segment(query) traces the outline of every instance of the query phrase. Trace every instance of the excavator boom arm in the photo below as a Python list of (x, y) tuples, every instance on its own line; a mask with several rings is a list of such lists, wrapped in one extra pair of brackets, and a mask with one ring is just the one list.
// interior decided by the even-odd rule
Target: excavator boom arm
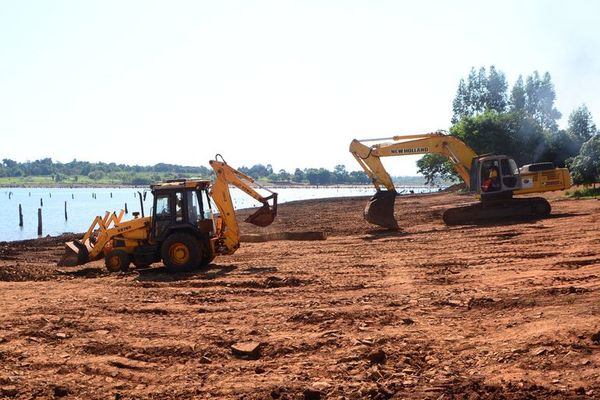
[[(470, 187), (470, 172), (471, 163), (476, 154), (471, 148), (457, 138), (439, 133), (429, 133), (416, 135), (396, 136), (389, 138), (366, 140), (353, 140), (350, 145), (350, 151), (373, 182), (378, 192), (381, 185), (390, 191), (395, 190), (391, 177), (384, 168), (380, 157), (426, 154), (432, 153), (444, 155), (450, 159), (456, 171)], [(364, 143), (373, 141), (379, 142), (369, 146)]]

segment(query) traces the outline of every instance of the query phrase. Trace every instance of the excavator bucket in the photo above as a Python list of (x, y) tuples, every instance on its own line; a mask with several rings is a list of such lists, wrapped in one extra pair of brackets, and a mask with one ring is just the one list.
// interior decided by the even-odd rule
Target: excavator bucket
[(246, 222), (253, 224), (260, 227), (265, 227), (269, 225), (274, 221), (276, 214), (276, 208), (272, 208), (266, 203), (261, 207), (254, 213), (245, 219), (245, 223)]
[(377, 191), (375, 195), (369, 200), (364, 210), (364, 218), (370, 223), (384, 227), (389, 229), (398, 230), (400, 229), (394, 215), (394, 205), (397, 192), (395, 191)]
[(72, 266), (81, 265), (89, 262), (89, 251), (86, 245), (77, 240), (75, 241), (65, 243), (65, 253), (59, 261), (57, 266)]

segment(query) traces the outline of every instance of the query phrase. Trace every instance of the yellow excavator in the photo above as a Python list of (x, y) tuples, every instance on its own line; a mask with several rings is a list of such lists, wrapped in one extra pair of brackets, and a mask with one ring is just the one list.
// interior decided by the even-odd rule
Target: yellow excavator
[(445, 134), (442, 130), (433, 133), (398, 136), (377, 139), (353, 140), (350, 145), (350, 151), (372, 181), (376, 189), (376, 193), (368, 202), (364, 212), (365, 219), (370, 223), (391, 229), (400, 229), (394, 215), (394, 204), (397, 193), (391, 178), (381, 162), (381, 157), (426, 154), (439, 154), (448, 157), (470, 192), (479, 196), (480, 202), (446, 210), (443, 214), (443, 220), (448, 225), (472, 224), (501, 219), (522, 218), (540, 218), (550, 215), (551, 207), (548, 201), (541, 197), (530, 197), (514, 198), (513, 195), (518, 195), (568, 189), (572, 184), (569, 172), (566, 168), (556, 168), (550, 163), (540, 163), (527, 165), (519, 168), (513, 159), (504, 155), (478, 155), (467, 145), (458, 138)]
[[(79, 265), (104, 258), (106, 267), (110, 272), (127, 271), (131, 262), (137, 267), (145, 267), (161, 260), (169, 271), (183, 271), (208, 265), (216, 256), (233, 254), (239, 247), (240, 232), (228, 185), (234, 185), (263, 205), (244, 221), (264, 228), (272, 223), (277, 213), (277, 194), (261, 186), (269, 195), (264, 197), (253, 188), (251, 184), (259, 186), (252, 178), (229, 166), (219, 154), (210, 163), (215, 173), (215, 181), (192, 179), (177, 179), (151, 185), (153, 197), (152, 215), (147, 217), (134, 212), (134, 220), (123, 221), (124, 210), (117, 214), (107, 212), (104, 217), (96, 217), (82, 239), (66, 243), (65, 253), (58, 265), (67, 266)], [(212, 213), (212, 202), (216, 205), (219, 213)]]

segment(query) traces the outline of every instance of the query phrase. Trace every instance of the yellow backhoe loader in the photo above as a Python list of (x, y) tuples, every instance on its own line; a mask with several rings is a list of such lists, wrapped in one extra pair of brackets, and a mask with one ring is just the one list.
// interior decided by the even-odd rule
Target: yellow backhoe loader
[[(103, 217), (97, 216), (82, 239), (66, 243), (65, 254), (58, 264), (68, 266), (79, 265), (104, 258), (106, 267), (110, 272), (126, 271), (132, 261), (136, 267), (145, 267), (161, 260), (169, 271), (182, 271), (207, 265), (218, 255), (231, 255), (239, 248), (240, 232), (228, 185), (233, 185), (260, 202), (263, 206), (244, 221), (263, 227), (270, 225), (277, 214), (277, 194), (263, 187), (270, 195), (263, 197), (250, 184), (258, 185), (252, 178), (229, 166), (219, 154), (210, 163), (215, 173), (215, 181), (192, 179), (178, 179), (152, 185), (153, 202), (152, 215), (145, 218), (134, 212), (134, 220), (122, 221), (124, 210), (118, 214), (108, 213)], [(212, 213), (212, 202), (216, 205), (219, 213)]]
[(478, 155), (467, 145), (459, 139), (439, 131), (434, 133), (400, 136), (379, 139), (353, 140), (350, 145), (350, 151), (375, 185), (376, 193), (369, 201), (365, 209), (364, 216), (368, 222), (391, 229), (399, 229), (394, 213), (394, 204), (397, 193), (391, 178), (381, 162), (381, 157), (425, 154), (434, 153), (448, 157), (470, 192), (479, 196), (480, 202), (446, 210), (443, 215), (444, 222), (449, 225), (471, 224), (506, 218), (538, 218), (548, 216), (552, 209), (547, 200), (541, 197), (512, 198), (518, 195), (568, 189), (572, 184), (569, 172), (566, 168), (556, 168), (550, 163), (541, 163), (528, 165), (518, 168), (514, 160), (504, 155)]

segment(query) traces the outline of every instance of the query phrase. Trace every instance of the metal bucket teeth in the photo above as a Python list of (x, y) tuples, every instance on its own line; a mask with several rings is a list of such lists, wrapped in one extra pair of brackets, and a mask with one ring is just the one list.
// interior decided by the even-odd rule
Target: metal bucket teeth
[(394, 205), (397, 192), (393, 191), (378, 191), (368, 202), (364, 211), (364, 218), (370, 223), (386, 228), (394, 230), (398, 230), (400, 229), (394, 215)]

